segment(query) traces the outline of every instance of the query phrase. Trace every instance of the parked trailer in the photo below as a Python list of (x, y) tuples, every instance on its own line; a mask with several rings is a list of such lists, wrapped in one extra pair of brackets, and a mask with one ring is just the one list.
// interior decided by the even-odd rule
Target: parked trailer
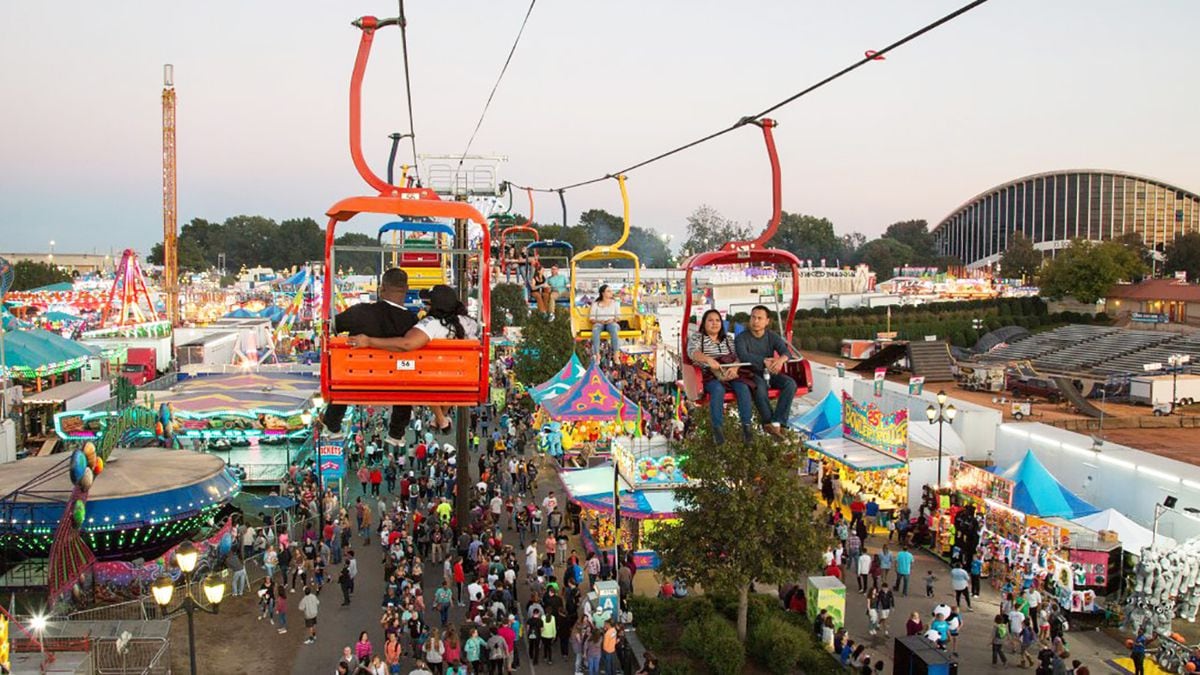
[(1172, 402), (1173, 392), (1175, 402), (1181, 405), (1188, 405), (1200, 401), (1200, 375), (1186, 374), (1172, 375), (1171, 374), (1156, 375), (1135, 377), (1130, 379), (1130, 402), (1157, 407), (1164, 405), (1169, 407)]

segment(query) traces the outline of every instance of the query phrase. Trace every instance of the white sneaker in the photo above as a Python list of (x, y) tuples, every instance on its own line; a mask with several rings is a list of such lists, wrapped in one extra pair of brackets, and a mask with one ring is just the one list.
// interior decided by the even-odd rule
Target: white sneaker
[(277, 632), (280, 634), (285, 634), (288, 632), (286, 628), (279, 628)]

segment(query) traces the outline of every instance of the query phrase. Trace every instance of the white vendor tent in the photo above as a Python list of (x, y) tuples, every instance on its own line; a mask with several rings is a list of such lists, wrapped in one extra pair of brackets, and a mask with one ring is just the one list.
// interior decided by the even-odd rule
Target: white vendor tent
[[(1150, 546), (1153, 536), (1152, 531), (1138, 524), (1115, 509), (1110, 508), (1093, 514), (1074, 519), (1070, 521), (1095, 531), (1108, 530), (1116, 532), (1119, 537), (1125, 551), (1138, 555), (1144, 547)], [(1155, 541), (1156, 548), (1173, 548), (1176, 544), (1175, 540), (1160, 533)]]

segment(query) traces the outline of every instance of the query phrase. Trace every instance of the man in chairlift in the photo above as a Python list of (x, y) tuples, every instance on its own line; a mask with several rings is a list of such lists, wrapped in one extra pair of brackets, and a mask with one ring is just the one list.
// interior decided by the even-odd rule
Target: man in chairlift
[(568, 294), (569, 281), (566, 275), (561, 274), (558, 265), (552, 265), (550, 274), (546, 280), (551, 292), (550, 297), (550, 308), (552, 312), (559, 297), (562, 297)]
[[(763, 305), (756, 305), (751, 311), (748, 329), (739, 334), (734, 341), (738, 359), (749, 364), (754, 372), (756, 385), (753, 391), (754, 400), (763, 422), (766, 432), (778, 438), (784, 437), (782, 429), (787, 420), (797, 387), (796, 381), (785, 372), (790, 352), (789, 346), (780, 335), (768, 330), (770, 316), (768, 308)], [(778, 390), (775, 411), (771, 410), (767, 387)]]
[[(391, 268), (382, 275), (378, 291), (378, 300), (373, 303), (356, 304), (335, 316), (333, 327), (337, 332), (384, 338), (403, 336), (417, 324), (417, 316), (404, 306), (408, 289), (408, 274), (400, 268)], [(404, 444), (404, 434), (412, 415), (412, 407), (397, 405), (392, 408), (389, 424), (387, 443), (401, 449)], [(330, 404), (325, 411), (323, 419), (326, 435), (334, 440), (342, 439), (342, 423), (347, 405)]]

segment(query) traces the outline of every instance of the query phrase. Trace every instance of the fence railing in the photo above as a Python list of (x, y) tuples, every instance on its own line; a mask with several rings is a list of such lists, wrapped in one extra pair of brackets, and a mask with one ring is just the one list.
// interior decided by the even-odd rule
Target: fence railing
[(139, 637), (131, 639), (122, 650), (118, 652), (116, 639), (106, 638), (96, 640), (92, 645), (91, 656), (93, 672), (97, 675), (169, 675), (171, 671), (170, 666), (170, 641), (166, 638)]

